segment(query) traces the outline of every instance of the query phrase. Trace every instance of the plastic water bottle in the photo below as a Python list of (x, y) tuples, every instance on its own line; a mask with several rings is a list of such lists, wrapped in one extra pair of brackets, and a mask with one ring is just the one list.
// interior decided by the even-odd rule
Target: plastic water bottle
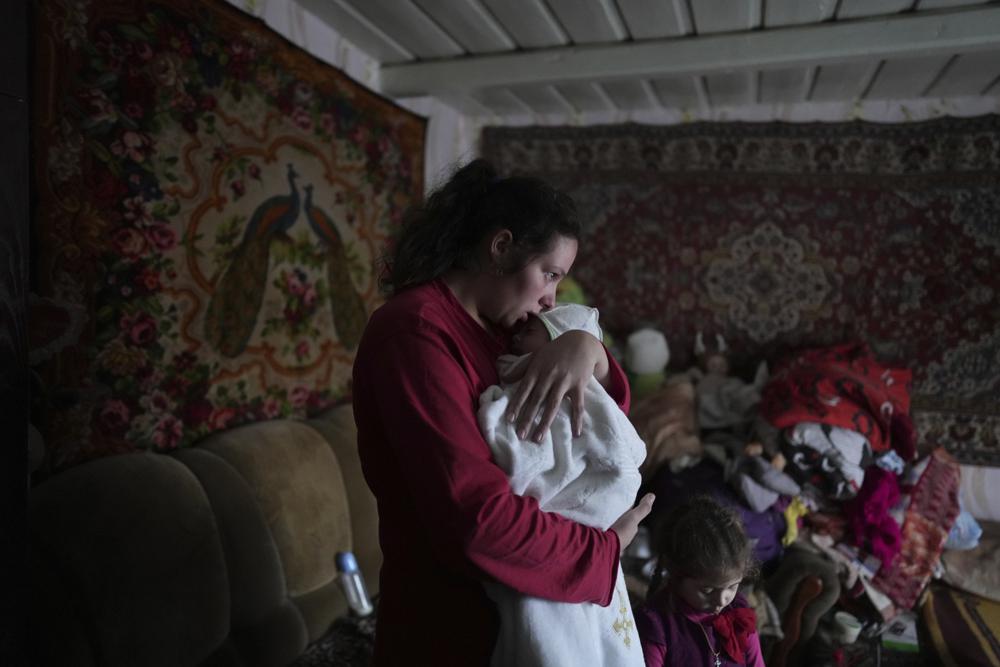
[(338, 580), (346, 598), (350, 609), (355, 616), (363, 617), (373, 613), (373, 607), (355, 557), (352, 552), (337, 552), (335, 562), (339, 573)]

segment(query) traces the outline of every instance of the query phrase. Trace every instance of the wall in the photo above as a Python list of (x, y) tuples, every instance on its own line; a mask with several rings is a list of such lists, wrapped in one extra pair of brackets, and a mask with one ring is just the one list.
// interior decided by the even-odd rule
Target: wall
[[(292, 0), (227, 0), (233, 5), (263, 20), (269, 27), (317, 57), (337, 67), (363, 85), (377, 92), (378, 65), (322, 21), (318, 20)], [(462, 163), (475, 156), (475, 144), (478, 138), (480, 124), (433, 98), (423, 97), (397, 100), (400, 105), (428, 119), (425, 161), (425, 189), (430, 190), (448, 173), (452, 165)]]
[(34, 34), (33, 167), (37, 187), (34, 235), (32, 323), (46, 336), (33, 336), (30, 362), (40, 381), (32, 415), (45, 441), (46, 459), (36, 479), (95, 457), (138, 449), (166, 450), (193, 443), (212, 432), (252, 421), (315, 414), (349, 395), (351, 361), (368, 314), (380, 303), (376, 266), (390, 234), (423, 187), (425, 119), (372, 92), (230, 4), (200, 0), (90, 0), (85, 3), (50, 3), (39, 14)]
[[(451, 166), (462, 163), (478, 154), (478, 142), (482, 127), (488, 125), (563, 125), (578, 126), (632, 122), (657, 125), (666, 125), (702, 121), (783, 121), (790, 122), (866, 120), (876, 122), (906, 122), (948, 116), (972, 116), (1000, 112), (1000, 98), (970, 98), (891, 100), (833, 103), (774, 104), (696, 111), (659, 109), (635, 113), (617, 111), (579, 114), (530, 114), (502, 117), (468, 117), (431, 97), (396, 99), (399, 104), (429, 119), (425, 161), (425, 189), (430, 190), (447, 174)], [(318, 57), (340, 68), (357, 81), (378, 92), (378, 65), (329, 26), (291, 0), (227, 0), (236, 6), (264, 20), (271, 28)]]

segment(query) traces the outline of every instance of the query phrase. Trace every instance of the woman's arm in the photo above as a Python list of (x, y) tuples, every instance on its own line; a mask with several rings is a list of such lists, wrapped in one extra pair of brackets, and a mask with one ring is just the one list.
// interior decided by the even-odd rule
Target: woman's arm
[[(474, 409), (478, 396), (467, 372), (445, 340), (420, 332), (401, 332), (380, 343), (377, 354), (363, 355), (355, 374), (356, 413), (359, 417), (359, 444), (363, 452), (363, 462), (377, 458), (379, 467), (393, 469), (388, 481), (394, 487), (384, 491), (373, 485), (376, 495), (402, 496), (407, 505), (405, 516), (417, 516), (420, 533), (441, 562), (477, 577), (484, 574), (524, 594), (566, 602), (594, 602), (606, 606), (613, 596), (620, 544), (617, 533), (588, 527), (540, 510), (535, 499), (513, 495), (504, 472), (493, 463), (489, 448), (479, 430)], [(404, 488), (395, 488), (398, 479)]]
[(584, 406), (584, 390), (591, 378), (596, 378), (608, 391), (624, 411), (628, 411), (629, 395), (628, 384), (623, 371), (603, 345), (593, 336), (583, 331), (574, 330), (561, 335), (532, 354), (531, 360), (514, 374), (503, 378), (507, 382), (521, 381), (505, 416), (516, 423), (518, 436), (526, 439), (529, 429), (540, 412), (540, 420), (530, 438), (539, 443), (551, 425), (563, 399), (568, 397), (571, 402), (571, 418), (574, 435), (579, 436), (582, 430)]

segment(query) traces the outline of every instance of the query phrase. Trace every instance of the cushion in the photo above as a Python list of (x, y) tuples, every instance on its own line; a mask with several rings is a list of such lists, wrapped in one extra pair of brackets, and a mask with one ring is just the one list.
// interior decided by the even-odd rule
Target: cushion
[(252, 655), (262, 664), (286, 664), (302, 651), (308, 641), (303, 619), (286, 597), (285, 576), (277, 547), (249, 484), (235, 468), (219, 456), (200, 447), (179, 449), (172, 455), (186, 465), (201, 482), (214, 512), (226, 561), (226, 578), (230, 594), (230, 644), (242, 656)]
[(245, 479), (257, 502), (277, 547), (284, 570), (288, 594), (293, 597), (311, 592), (333, 581), (336, 575), (334, 556), (336, 552), (352, 548), (347, 498), (338, 461), (321, 435), (303, 423), (289, 420), (277, 420), (253, 424), (212, 435), (201, 444), (200, 448), (216, 454), (233, 466)]
[(329, 410), (308, 421), (308, 425), (320, 432), (337, 458), (343, 474), (345, 490), (349, 504), (354, 553), (370, 594), (377, 595), (382, 556), (378, 539), (378, 512), (376, 500), (364, 479), (357, 444), (357, 432), (351, 403), (346, 403)]
[(977, 519), (989, 521), (1000, 521), (1000, 493), (995, 492), (1000, 486), (1000, 467), (961, 465), (960, 499), (962, 507)]
[(946, 585), (935, 583), (929, 589), (921, 613), (933, 646), (943, 664), (949, 667), (972, 665), (1000, 665), (1000, 603), (959, 591)]
[[(33, 591), (44, 591), (47, 610), (57, 601), (59, 618), (33, 618), (30, 624), (34, 648), (46, 654), (35, 656), (34, 664), (129, 666), (138, 665), (173, 667), (199, 664), (211, 655), (228, 636), (230, 616), (229, 595), (223, 551), (210, 502), (197, 478), (182, 463), (170, 457), (146, 452), (105, 457), (70, 469), (32, 488), (29, 504), (32, 560)], [(84, 630), (62, 629), (60, 621), (75, 617)], [(61, 635), (48, 636), (54, 621)], [(74, 643), (85, 635), (87, 639), (82, 647)], [(78, 651), (93, 651), (93, 659)]]

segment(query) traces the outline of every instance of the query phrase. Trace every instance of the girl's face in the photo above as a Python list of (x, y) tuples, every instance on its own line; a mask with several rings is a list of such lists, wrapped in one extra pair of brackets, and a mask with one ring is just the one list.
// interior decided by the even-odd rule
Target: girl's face
[(519, 323), (525, 322), (529, 317), (555, 305), (556, 286), (569, 271), (576, 257), (578, 243), (575, 239), (558, 235), (547, 252), (532, 259), (518, 271), (497, 276), (495, 283), (484, 297), (479, 308), (480, 313), (494, 324), (509, 330)]
[(700, 578), (685, 577), (681, 579), (676, 589), (677, 594), (690, 606), (698, 611), (716, 614), (720, 612), (733, 601), (743, 577), (742, 572), (729, 572), (714, 576), (708, 576)]

